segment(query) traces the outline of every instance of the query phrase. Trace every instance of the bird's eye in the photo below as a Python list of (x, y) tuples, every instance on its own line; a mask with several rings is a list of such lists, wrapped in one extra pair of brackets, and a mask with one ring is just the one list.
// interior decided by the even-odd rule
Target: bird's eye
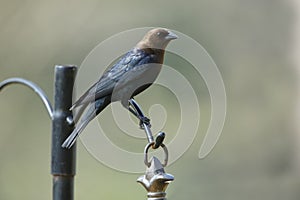
[(157, 36), (160, 36), (161, 34), (161, 32), (157, 32)]

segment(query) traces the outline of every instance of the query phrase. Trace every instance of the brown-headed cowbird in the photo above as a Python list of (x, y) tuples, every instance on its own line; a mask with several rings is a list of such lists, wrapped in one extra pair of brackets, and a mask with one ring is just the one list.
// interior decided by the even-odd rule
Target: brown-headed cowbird
[(120, 101), (124, 107), (128, 108), (128, 100), (148, 88), (155, 80), (160, 72), (164, 57), (165, 49), (168, 43), (172, 40), (178, 38), (175, 34), (168, 30), (163, 28), (157, 28), (150, 30), (136, 46), (122, 57), (111, 67), (105, 70), (105, 71), (101, 78), (82, 95), (73, 105), (69, 110), (73, 110), (79, 106), (79, 112), (75, 113), (74, 120), (76, 121), (84, 110), (86, 110), (73, 131), (67, 139), (63, 142), (62, 147), (69, 148), (73, 145), (79, 135), (91, 120), (103, 110), (106, 106), (115, 101)]

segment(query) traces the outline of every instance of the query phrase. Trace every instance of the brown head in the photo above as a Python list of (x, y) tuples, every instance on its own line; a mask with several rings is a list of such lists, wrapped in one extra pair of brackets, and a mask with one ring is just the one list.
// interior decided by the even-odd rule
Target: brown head
[(144, 49), (148, 48), (155, 49), (160, 49), (164, 50), (170, 41), (178, 38), (178, 36), (172, 32), (167, 29), (161, 28), (155, 28), (146, 33), (146, 34), (143, 38), (136, 46), (137, 48)]

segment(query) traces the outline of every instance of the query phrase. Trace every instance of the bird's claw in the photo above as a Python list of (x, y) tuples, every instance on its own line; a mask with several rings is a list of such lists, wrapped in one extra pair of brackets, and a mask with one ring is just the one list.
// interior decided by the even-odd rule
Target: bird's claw
[(145, 129), (144, 128), (143, 124), (145, 124), (150, 128), (151, 128), (150, 119), (146, 117), (140, 117), (140, 123), (139, 124), (141, 129)]

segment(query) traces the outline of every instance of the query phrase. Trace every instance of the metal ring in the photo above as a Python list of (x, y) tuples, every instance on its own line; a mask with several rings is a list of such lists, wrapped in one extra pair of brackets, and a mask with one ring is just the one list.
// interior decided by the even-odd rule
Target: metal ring
[[(151, 165), (151, 164), (148, 159), (148, 152), (149, 148), (153, 146), (154, 144), (154, 142), (150, 142), (152, 143), (148, 143), (145, 148), (144, 151), (144, 162), (147, 167), (150, 167)], [(164, 163), (161, 165), (164, 167), (166, 167), (168, 162), (168, 151), (167, 147), (163, 144), (159, 145), (163, 148), (165, 155), (164, 159)]]

